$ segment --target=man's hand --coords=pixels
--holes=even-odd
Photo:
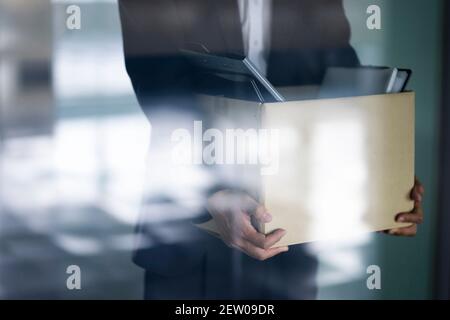
[[[267,235],[258,232],[252,224],[252,220],[258,224],[263,224],[271,221],[272,217],[263,206],[259,204],[249,196],[243,193],[224,190],[216,193],[208,199],[208,210],[214,219],[221,235],[222,240],[229,246],[240,250],[252,257],[259,260],[265,260],[288,250],[287,246],[271,248],[285,235],[286,230],[278,229]]]
[[[410,195],[411,199],[414,200],[414,207],[412,211],[404,213],[399,213],[396,217],[396,222],[409,222],[413,225],[406,227],[394,229],[388,230],[385,232],[392,235],[401,236],[415,236],[417,233],[417,226],[423,222],[423,213],[422,204],[423,196],[425,191],[423,186],[416,177],[415,184]]]

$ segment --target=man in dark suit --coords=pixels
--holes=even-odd
[[[137,230],[140,240],[133,260],[146,270],[145,298],[262,298],[313,299],[316,294],[315,277],[317,262],[303,245],[270,248],[282,238],[285,230],[277,230],[266,236],[258,233],[250,222],[250,216],[263,223],[271,219],[270,214],[248,193],[236,190],[216,177],[205,186],[192,183],[201,180],[207,170],[189,177],[190,184],[184,183],[181,174],[172,179],[173,170],[167,167],[167,148],[170,144],[170,134],[177,128],[190,128],[193,120],[205,118],[194,97],[199,81],[195,71],[179,50],[197,45],[212,54],[239,57],[248,56],[275,87],[319,86],[327,68],[333,66],[354,67],[359,65],[358,57],[349,43],[350,29],[341,0],[123,0],[119,1],[127,72],[131,79],[139,103],[152,124],[151,154],[156,155],[150,169],[164,175],[151,179],[149,193]],[[212,215],[219,226],[223,241],[212,237],[192,226],[192,220]],[[411,194],[417,203],[413,212],[401,214],[405,221],[420,222],[422,214],[420,204],[423,188],[417,183]],[[401,235],[416,234],[415,226],[394,232]],[[225,89],[226,83],[209,79],[210,85]],[[186,198],[199,200],[192,207]]]

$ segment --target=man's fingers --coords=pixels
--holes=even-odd
[[[251,213],[256,220],[260,223],[267,223],[271,221],[272,220],[272,216],[270,215],[265,207],[259,204],[253,213]]]
[[[411,213],[415,213],[420,215],[423,216],[423,210],[422,203],[420,202],[415,202],[414,205],[414,207],[412,211],[411,212]]]
[[[266,256],[264,260],[267,259],[271,258],[281,253],[286,252],[290,249],[286,246],[282,246],[284,247],[279,247],[273,248],[266,250]]]
[[[414,236],[417,234],[418,224],[423,223],[423,210],[422,205],[423,195],[425,191],[424,187],[419,180],[415,176],[415,182],[410,194],[410,198],[414,201],[414,207],[411,212],[407,212],[399,213],[396,217],[397,222],[411,223],[411,225],[406,227],[382,231],[391,235],[402,236]]]
[[[247,221],[242,233],[242,237],[247,241],[251,242],[254,245],[260,248],[264,249],[265,247],[266,236],[264,234],[260,233],[253,227],[249,221]]]
[[[410,212],[399,213],[396,217],[396,221],[399,222],[409,222],[417,224],[419,224],[423,223],[423,209],[420,201],[415,201],[413,210]]]
[[[411,199],[417,201],[421,202],[423,199],[423,195],[425,191],[423,186],[416,176],[414,186],[411,191],[410,196]]]
[[[410,212],[401,213],[396,216],[396,221],[398,222],[411,223],[412,225],[406,227],[393,229],[389,230],[385,230],[384,232],[392,235],[401,236],[412,236],[416,235],[417,231],[417,225],[423,223],[423,209],[419,201],[415,201],[414,209]]]
[[[271,248],[273,246],[281,240],[281,238],[285,236],[286,232],[286,231],[282,229],[278,229],[265,236],[265,243],[264,248],[267,249]]]
[[[258,223],[266,223],[271,221],[272,217],[268,212],[266,208],[251,197],[245,194],[241,196],[240,203],[240,210],[251,216],[256,219]]]
[[[258,232],[252,223],[263,224],[271,221],[272,217],[267,211],[265,207],[261,205],[248,195],[244,194],[234,194],[222,193],[210,200],[211,209],[210,211],[216,221],[218,228],[223,240],[228,246],[239,249],[249,255],[259,260],[265,260],[288,250],[288,247],[283,247],[271,248],[284,236],[286,232],[280,229],[274,231],[268,235],[263,234]]]
[[[258,202],[247,194],[240,194],[239,197],[238,203],[241,211],[242,211],[250,215],[254,214],[258,207],[260,206]]]
[[[422,194],[420,193],[418,188],[416,187],[414,187],[411,191],[410,198],[415,201],[421,202],[423,197],[422,198]]]
[[[422,196],[425,192],[425,188],[424,187],[417,177],[415,177],[415,188],[416,186],[418,190],[421,194]]]
[[[412,226],[402,228],[392,229],[387,232],[391,235],[400,236],[415,236],[417,232],[417,224],[413,224]]]
[[[278,229],[267,235],[260,233],[256,230],[251,225],[247,225],[243,233],[244,238],[251,243],[256,246],[262,249],[268,249],[280,241],[282,237],[286,234],[286,230]]]
[[[244,241],[238,245],[239,246],[237,247],[250,256],[258,260],[263,261],[281,253],[288,251],[288,247],[287,246],[268,249],[262,249],[258,247],[247,241]]]
[[[257,221],[254,222],[262,224],[270,222],[272,220],[272,216],[270,215],[265,207],[254,200],[254,199],[247,195],[246,195],[242,198],[241,205],[241,210],[251,217]]]
[[[423,187],[422,187],[419,185],[415,184],[411,191],[410,196],[411,199],[417,201],[421,202],[423,199]]]
[[[423,216],[419,214],[415,213],[402,213],[397,216],[396,221],[401,222],[408,222],[416,224],[420,224],[423,223]]]

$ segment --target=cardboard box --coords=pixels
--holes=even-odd
[[[266,234],[278,228],[286,229],[288,234],[275,246],[288,245],[320,240],[341,238],[357,234],[401,227],[409,224],[395,222],[395,215],[412,210],[413,204],[408,195],[414,184],[414,126],[415,96],[413,92],[404,93],[333,99],[298,101],[261,104],[221,98],[205,97],[202,101],[213,113],[218,114],[224,128],[256,128],[278,133],[278,140],[269,147],[270,158],[278,162],[269,171],[259,175],[260,199],[274,218],[271,222],[259,227],[260,231]],[[217,234],[213,220],[199,226]],[[240,166],[241,172],[251,171],[254,177],[255,167]],[[254,178],[250,183],[242,182],[243,186],[255,184]],[[246,174],[237,174],[241,179]]]

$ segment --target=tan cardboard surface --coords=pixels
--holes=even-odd
[[[396,223],[394,219],[397,213],[411,210],[413,206],[408,194],[414,183],[414,93],[395,94],[320,100],[311,100],[264,104],[260,106],[262,113],[254,117],[254,125],[265,129],[278,131],[279,139],[277,145],[271,145],[272,159],[278,158],[275,173],[261,176],[261,198],[274,220],[265,225],[263,232],[268,233],[278,228],[287,229],[287,234],[277,245],[288,245],[313,241],[346,237],[355,234],[394,228],[407,225]],[[245,105],[236,100],[226,100],[226,106],[222,103],[223,112],[231,116]],[[214,221],[201,225],[211,232],[215,231]],[[235,122],[236,127],[244,120],[242,116]]]

